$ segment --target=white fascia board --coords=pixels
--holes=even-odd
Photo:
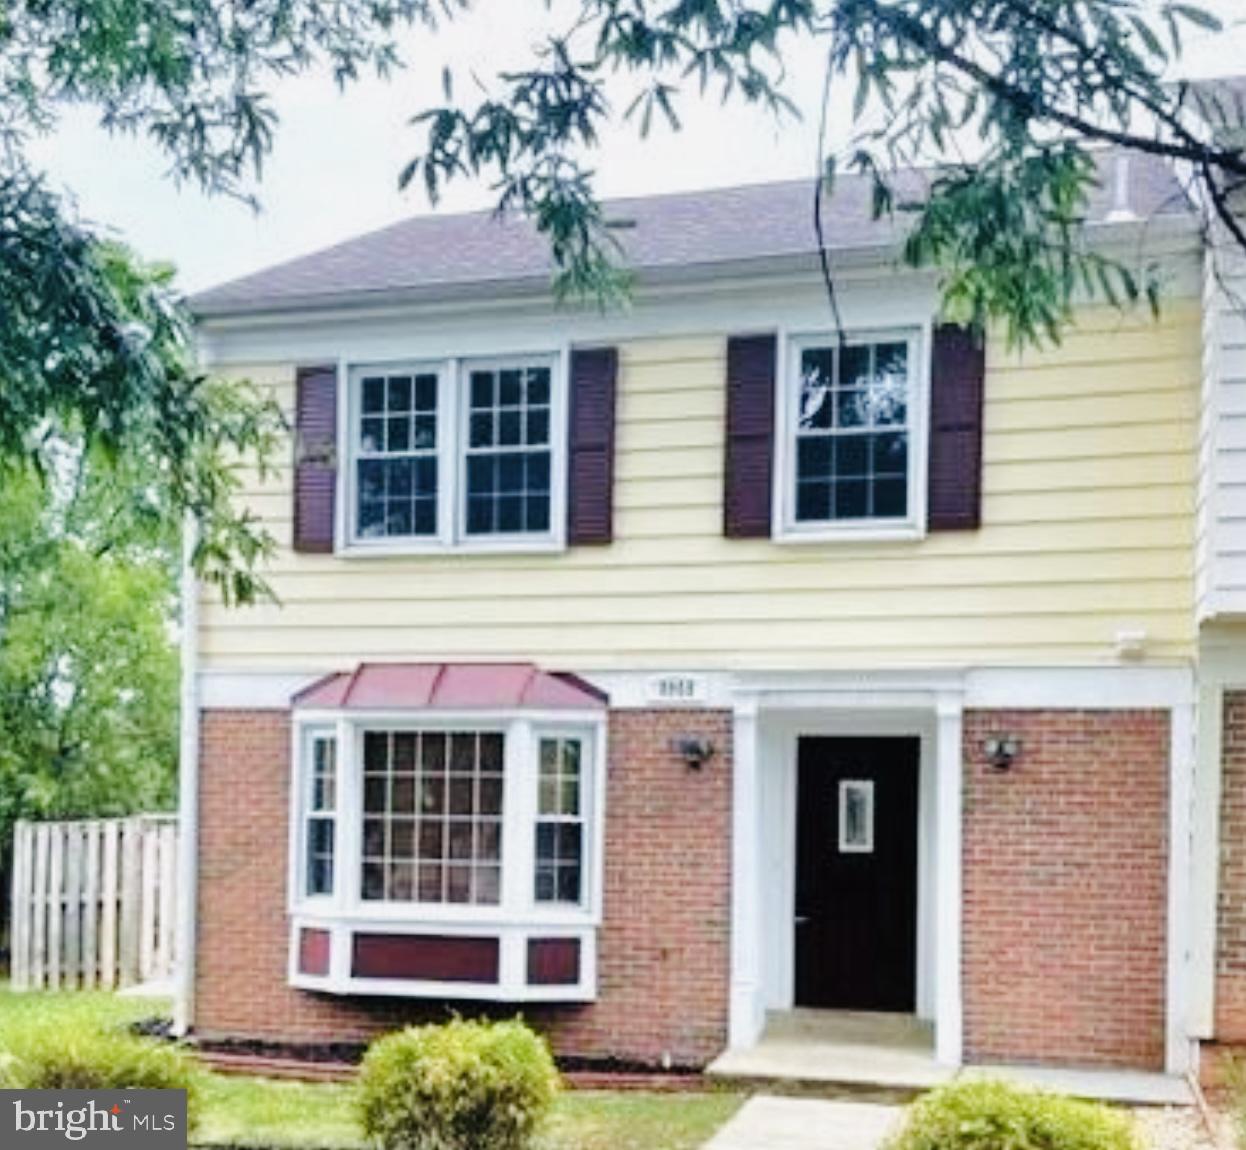
[[[926,710],[938,695],[961,694],[966,707],[1008,709],[1116,709],[1163,708],[1190,704],[1194,701],[1195,675],[1193,664],[1115,665],[1068,667],[997,667],[807,671],[739,671],[674,666],[630,670],[573,668],[578,676],[607,694],[609,710],[660,709],[730,709],[748,699],[766,708],[842,707],[853,704],[877,708],[915,707]],[[201,671],[197,679],[200,709],[291,710],[293,696],[325,675],[350,668],[327,665],[318,671]],[[1238,632],[1220,637],[1204,634],[1202,657],[1204,674],[1213,665],[1221,677],[1246,686],[1246,645]],[[350,721],[410,721],[425,718],[450,721],[497,720],[513,712],[347,712]],[[686,702],[662,702],[653,697],[652,682],[670,676],[697,679],[697,697]],[[603,710],[522,712],[522,716],[540,722],[602,723],[607,712]],[[295,717],[301,722],[335,722],[343,712],[300,709]]]
[[[772,277],[763,276],[639,292],[629,308],[609,311],[558,306],[547,299],[506,300],[497,298],[454,305],[411,305],[306,314],[295,312],[199,329],[200,355],[205,364],[323,362],[383,362],[391,360],[537,352],[555,345],[587,345],[663,336],[771,331],[786,327],[820,331],[830,326],[825,283],[813,273]],[[938,303],[935,273],[876,267],[868,277],[836,273],[844,324],[851,328],[910,326],[929,320]]]

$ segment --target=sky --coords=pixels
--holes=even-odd
[[[462,86],[473,73],[484,79],[524,62],[542,31],[564,26],[568,0],[555,0],[552,17],[541,0],[476,0],[472,10],[446,29],[412,33],[403,45],[410,65],[387,81],[368,79],[341,90],[321,72],[283,81],[272,91],[280,118],[275,147],[256,190],[263,205],[258,213],[229,197],[207,198],[191,186],[176,187],[158,150],[143,138],[108,136],[85,109],[68,112],[53,133],[34,142],[32,156],[57,186],[72,194],[83,217],[128,241],[146,258],[173,261],[183,289],[194,291],[431,209],[419,181],[400,193],[397,173],[419,149],[423,135],[407,122],[414,113],[441,100],[442,65],[450,64]],[[646,140],[620,117],[592,160],[600,194],[614,196],[676,191],[812,176],[817,168],[817,114],[823,81],[822,47],[808,41],[791,43],[784,55],[787,93],[805,114],[778,121],[766,111],[689,94],[680,108],[684,131],[675,134],[657,124]],[[1246,58],[1246,27],[1241,0],[1203,0],[1238,24],[1221,36],[1190,36],[1182,71],[1190,75],[1222,75]],[[469,210],[491,206],[492,195],[486,183],[451,184],[439,211]],[[832,150],[848,138],[851,92],[832,92],[829,141]]]

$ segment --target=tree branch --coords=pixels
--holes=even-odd
[[[1202,143],[1195,145],[1179,141],[1166,141],[1124,130],[1109,128],[1052,104],[1037,93],[1018,88],[943,42],[917,19],[905,13],[880,7],[876,9],[878,20],[891,27],[897,36],[933,59],[961,72],[990,94],[1005,102],[1028,118],[1047,120],[1088,139],[1160,157],[1184,160],[1199,166],[1209,163],[1235,174],[1246,176],[1246,158],[1239,149],[1225,149]]]

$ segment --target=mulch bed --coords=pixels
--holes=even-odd
[[[364,1048],[351,1045],[335,1044],[320,1046],[284,1046],[277,1044],[242,1042],[218,1043],[196,1043],[198,1059],[211,1069],[221,1073],[310,1082],[347,1082],[355,1077]],[[702,1092],[716,1089],[698,1070],[682,1069],[665,1072],[623,1063],[592,1064],[581,1061],[569,1061],[560,1065],[564,1080],[570,1088],[582,1090],[631,1090],[661,1092]]]

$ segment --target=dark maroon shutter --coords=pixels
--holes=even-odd
[[[981,524],[982,439],[985,367],[985,347],[982,337],[969,329],[946,324],[934,329],[932,352],[929,455],[928,526],[931,531],[975,529]]]
[[[567,523],[568,542],[572,544],[609,544],[613,536],[613,503],[616,387],[618,356],[615,348],[573,350],[570,367],[570,426]]]
[[[724,534],[731,538],[758,538],[771,536],[772,481],[774,430],[774,401],[777,341],[774,335],[734,336],[727,341],[727,409],[724,514]]]
[[[337,368],[330,366],[300,368],[297,373],[295,460],[294,483],[294,549],[299,552],[330,553],[334,550],[334,538],[337,450]]]

